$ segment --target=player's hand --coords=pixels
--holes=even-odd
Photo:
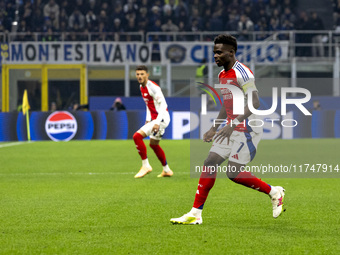
[[[232,126],[229,124],[227,125],[220,130],[217,134],[215,138],[215,142],[216,142],[220,141],[220,145],[227,137],[227,144],[229,144],[229,140],[231,135],[234,130],[234,128],[237,126],[233,125]]]
[[[155,124],[153,127],[152,132],[155,134],[157,134],[159,130],[160,126],[161,125]]]
[[[203,141],[206,142],[211,142],[213,138],[216,133],[217,132],[211,129],[210,130],[206,132],[203,136]]]
[[[145,121],[145,124],[149,123],[151,121]]]

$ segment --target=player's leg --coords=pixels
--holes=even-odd
[[[150,122],[146,124],[133,135],[133,139],[136,146],[136,148],[142,160],[142,166],[139,171],[135,176],[135,178],[140,178],[144,176],[152,171],[152,168],[148,160],[147,155],[147,149],[143,140],[146,137],[150,135],[152,128]]]
[[[204,170],[201,174],[198,185],[198,188],[196,193],[194,202],[193,207],[197,209],[202,210],[205,202],[209,193],[215,182],[217,172],[215,168],[223,163],[226,160],[215,152],[210,152],[207,158],[204,162]],[[215,169],[215,171],[211,170]]]
[[[202,224],[202,210],[209,193],[215,182],[217,173],[216,169],[211,167],[216,167],[223,163],[225,159],[221,156],[214,152],[210,152],[207,158],[204,162],[204,167],[200,177],[197,189],[193,206],[190,212],[178,218],[173,218],[169,220],[174,224]]]
[[[273,217],[276,218],[282,213],[283,209],[283,199],[285,194],[285,190],[279,186],[272,186],[263,181],[255,176],[255,175],[251,173],[246,171],[242,171],[244,164],[240,164],[230,161],[228,163],[228,170],[227,174],[228,178],[234,182],[250,188],[251,188],[269,195],[271,199],[273,210]]]
[[[271,186],[255,176],[255,175],[251,173],[246,171],[242,171],[243,168],[244,170],[245,164],[240,164],[229,160],[227,170],[227,174],[228,178],[234,182],[242,185],[259,191],[269,195],[269,194],[271,190]]]
[[[164,151],[163,150],[159,144],[165,132],[166,127],[169,125],[170,121],[170,117],[171,116],[167,115],[162,120],[159,125],[159,129],[157,133],[153,132],[151,132],[150,137],[150,146],[153,150],[160,161],[163,167],[162,173],[157,176],[158,177],[171,177],[173,174],[172,170],[169,168]],[[157,123],[154,122],[156,121],[152,121],[151,124],[152,126]]]
[[[253,132],[243,134],[240,132],[236,132],[233,138],[234,140],[232,151],[230,155],[228,164],[227,173],[228,178],[234,182],[267,194],[271,197],[273,208],[273,217],[276,218],[281,214],[282,210],[283,201],[284,193],[284,189],[279,186],[272,186],[263,181],[250,172],[244,170],[247,163],[251,161],[255,157],[256,151],[257,146],[260,139],[260,135]]]
[[[156,177],[171,177],[173,174],[172,170],[168,166],[165,154],[163,150],[159,144],[160,142],[160,140],[152,138],[150,138],[150,147],[152,148],[163,167],[163,172]]]
[[[142,130],[138,130],[138,131],[134,133],[133,138],[134,142],[136,146],[136,148],[142,160],[147,160],[147,150],[145,144],[143,140],[146,136],[146,135]]]

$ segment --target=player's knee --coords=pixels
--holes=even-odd
[[[237,177],[241,170],[241,169],[240,165],[233,162],[230,162],[230,160],[227,168],[226,174],[229,179],[233,180]]]
[[[224,158],[217,154],[213,152],[211,152],[205,160],[204,162],[204,166],[213,166],[215,167],[221,165],[225,160]]]
[[[151,146],[158,146],[160,141],[152,138],[151,137],[150,142],[149,144],[152,149],[153,147]]]
[[[137,132],[135,132],[133,136],[133,139],[136,140],[138,136],[139,133]]]
[[[157,147],[160,145],[156,144],[149,143],[149,146],[153,149],[157,148]]]
[[[140,133],[136,132],[135,132],[133,136],[133,138],[134,140],[143,139],[143,137]]]
[[[211,157],[207,157],[209,158],[206,158],[204,162],[204,166],[212,166],[217,163],[215,162],[214,161]]]
[[[234,180],[237,176],[239,172],[234,171],[236,172],[234,172],[230,170],[227,170],[226,173],[227,177],[231,180]]]

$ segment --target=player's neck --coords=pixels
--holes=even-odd
[[[227,71],[231,69],[232,69],[232,68],[234,65],[236,61],[236,59],[233,59],[233,60],[228,63],[228,64],[224,66],[225,71]]]
[[[148,81],[147,79],[145,82],[141,84],[143,88],[145,87]]]

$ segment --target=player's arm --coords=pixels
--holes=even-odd
[[[211,142],[213,138],[216,133],[216,131],[220,125],[224,122],[227,117],[226,109],[225,108],[223,104],[218,115],[217,118],[218,122],[217,120],[216,122],[216,118],[213,125],[203,136],[203,141],[206,142]]]
[[[160,87],[156,86],[154,86],[153,89],[153,97],[155,101],[159,104],[158,115],[155,121],[156,124],[154,125],[153,130],[154,132],[158,132],[161,121],[165,118],[165,116],[167,113],[167,107],[168,107],[164,96],[162,92]]]

